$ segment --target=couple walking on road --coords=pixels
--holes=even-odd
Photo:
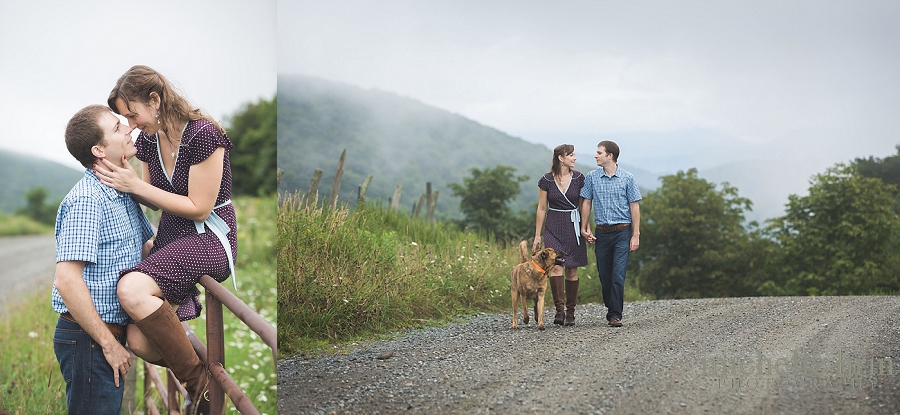
[[[538,180],[539,192],[535,234],[532,250],[536,251],[542,245],[564,252],[565,266],[556,265],[549,272],[549,283],[555,307],[554,324],[569,326],[575,325],[575,309],[579,284],[577,268],[587,265],[586,244],[593,244],[594,248],[604,304],[607,308],[607,321],[610,326],[621,327],[624,302],[624,289],[626,269],[629,253],[639,248],[640,222],[639,202],[642,197],[632,174],[618,167],[619,146],[610,140],[598,143],[595,159],[599,168],[584,175],[575,169],[574,145],[564,144],[554,148],[551,170]],[[590,229],[589,218],[593,209],[595,230]]]

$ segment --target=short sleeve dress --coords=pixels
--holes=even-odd
[[[119,272],[121,276],[133,271],[141,272],[154,278],[166,299],[171,303],[179,306],[176,313],[181,322],[199,317],[202,307],[198,298],[199,291],[196,285],[203,274],[209,275],[218,282],[226,280],[231,274],[230,264],[223,244],[206,223],[202,226],[205,232],[199,234],[194,221],[163,211],[160,220],[154,245],[149,256],[136,266]],[[223,175],[213,211],[228,225],[227,238],[233,259],[237,259],[236,217],[233,205],[230,203],[232,179],[229,156],[233,143],[208,120],[196,120],[188,122],[182,134],[182,140],[171,178],[164,170],[156,135],[150,136],[142,131],[136,140],[137,158],[148,163],[151,182],[154,186],[166,191],[184,196],[188,195],[189,168],[204,161],[220,147],[225,149]]]
[[[580,236],[580,223],[572,222],[578,217],[572,213],[577,212],[579,207],[579,195],[584,183],[584,175],[577,171],[573,171],[569,187],[563,191],[558,185],[551,173],[544,174],[538,181],[538,187],[547,192],[548,202],[548,209],[545,221],[542,239],[544,246],[553,248],[565,253],[564,258],[566,267],[579,267],[587,265],[586,242]]]

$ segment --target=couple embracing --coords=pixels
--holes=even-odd
[[[209,413],[208,389],[209,371],[193,348],[180,322],[198,317],[201,310],[196,284],[203,274],[221,282],[233,274],[237,248],[235,211],[231,203],[231,175],[229,152],[233,145],[216,121],[193,106],[158,72],[146,66],[134,66],[121,76],[109,96],[107,106],[91,105],[77,112],[66,125],[65,140],[68,151],[86,168],[84,176],[60,203],[55,227],[57,266],[52,296],[52,308],[60,314],[54,336],[54,349],[66,386],[66,397],[69,414],[119,414],[122,405],[125,376],[133,365],[127,348],[149,363],[170,368],[188,392],[188,413]],[[162,212],[156,237],[138,203]],[[127,160],[136,155],[142,162],[141,178],[131,167]],[[113,112],[127,118],[128,124],[122,124]],[[133,143],[131,133],[135,129],[141,130]]]

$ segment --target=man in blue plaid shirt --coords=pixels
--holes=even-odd
[[[638,202],[642,198],[633,175],[618,167],[619,146],[611,141],[601,141],[598,146],[595,156],[597,164],[600,168],[588,173],[580,194],[583,199],[581,206],[581,232],[588,242],[595,245],[595,252],[603,299],[608,310],[606,317],[610,326],[621,327],[624,302],[624,288],[627,263],[630,251],[638,250],[640,231],[640,214]],[[593,207],[596,234],[591,231],[588,220]]]
[[[125,125],[105,106],[91,105],[77,112],[67,124],[65,139],[68,150],[86,169],[84,177],[75,185],[60,204],[55,229],[57,266],[52,296],[52,307],[60,314],[54,336],[54,349],[66,386],[66,397],[69,414],[119,414],[123,400],[124,378],[131,366],[130,352],[126,350],[124,325],[128,317],[118,300],[116,293],[119,270],[135,266],[149,250],[153,230],[148,220],[129,194],[120,193],[100,183],[91,167],[101,158],[121,164],[123,155],[130,159],[136,152],[130,134],[132,129]]]

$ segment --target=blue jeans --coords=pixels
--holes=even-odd
[[[608,310],[606,317],[608,321],[614,318],[622,319],[622,314],[624,302],[624,288],[627,262],[629,257],[632,232],[631,226],[617,231],[605,233],[595,232],[596,240],[594,248],[599,276],[602,286],[602,294],[604,303]]]
[[[125,385],[124,377],[119,378],[119,387],[115,387],[113,370],[107,361],[99,344],[76,323],[59,317],[54,336],[54,349],[66,387],[66,400],[69,414],[89,414],[118,415],[121,410]],[[118,341],[125,345],[124,334]]]

